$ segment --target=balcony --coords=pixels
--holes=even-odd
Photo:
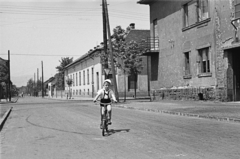
[[[146,49],[144,54],[142,55],[146,55],[150,53],[158,53],[159,51],[159,37],[149,37],[148,39],[143,42],[142,43],[143,47],[147,48]]]

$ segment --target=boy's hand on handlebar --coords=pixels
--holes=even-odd
[[[94,103],[96,103],[96,100],[93,100]]]
[[[116,103],[117,103],[117,101],[113,101]]]

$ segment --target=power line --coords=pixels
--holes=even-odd
[[[80,55],[55,55],[41,54],[12,54],[11,52],[11,55],[15,55],[26,56],[66,56],[64,57],[69,56],[82,56]],[[0,54],[1,55],[8,55],[6,54]]]

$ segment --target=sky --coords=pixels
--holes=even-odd
[[[102,0],[0,0],[0,57],[4,59],[8,59],[8,49],[10,53],[11,82],[18,87],[26,86],[29,79],[33,78],[37,79],[37,70],[39,70],[39,79],[41,76],[42,69],[41,62],[43,62],[44,81],[55,75],[57,72],[56,67],[60,65],[61,58],[69,57],[73,57],[73,61],[78,58],[101,43],[103,40],[102,8],[101,6]],[[135,23],[135,29],[150,29],[149,14],[149,9],[148,5],[143,5],[137,4],[137,0],[107,0],[108,6],[111,34],[112,33],[113,28],[119,25],[125,29],[131,23]]]

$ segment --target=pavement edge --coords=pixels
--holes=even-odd
[[[0,120],[0,131],[1,131],[4,125],[4,124],[6,121],[8,117],[11,112],[13,107],[11,107],[4,115]]]

